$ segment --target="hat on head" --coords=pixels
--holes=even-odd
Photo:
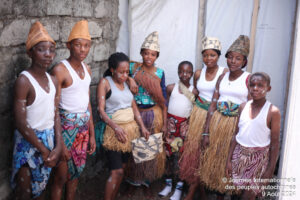
[[[160,47],[158,39],[158,33],[159,32],[155,31],[153,32],[146,37],[144,42],[143,43],[141,47],[141,49],[149,49],[155,51],[160,52]]]
[[[75,39],[84,39],[91,40],[91,37],[89,33],[88,25],[88,21],[86,20],[82,20],[78,22],[73,26],[73,27],[68,38],[68,41],[66,42],[69,42]]]
[[[31,26],[26,43],[26,50],[29,51],[32,47],[38,43],[43,41],[47,42],[48,41],[54,44],[54,45],[56,44],[55,42],[50,36],[47,31],[42,24],[38,21],[37,21]]]
[[[204,37],[202,40],[202,51],[209,49],[213,49],[221,51],[222,47],[221,48],[221,44],[218,38],[212,37]]]
[[[250,48],[250,42],[249,37],[244,35],[240,35],[233,43],[229,48],[226,53],[225,56],[226,57],[229,52],[237,52],[241,54],[246,57],[248,57]]]

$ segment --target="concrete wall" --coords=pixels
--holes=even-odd
[[[0,9],[0,112],[0,199],[6,199],[10,191],[8,183],[12,156],[13,138],[13,131],[14,127],[13,122],[12,104],[13,100],[13,85],[19,73],[30,66],[31,61],[26,54],[25,49],[25,43],[31,24],[38,20],[45,26],[51,36],[57,42],[56,55],[53,65],[63,59],[68,57],[69,53],[65,43],[72,27],[76,22],[82,19],[87,19],[89,22],[89,27],[93,42],[88,56],[86,62],[91,66],[93,75],[92,77],[91,94],[95,120],[97,120],[96,111],[96,98],[95,98],[97,83],[107,66],[107,59],[109,55],[115,51],[120,24],[118,17],[118,0],[22,0],[1,0]],[[98,170],[90,168],[91,170],[85,173],[91,175]],[[96,166],[96,162],[92,161],[93,165]],[[99,163],[97,163],[98,168],[99,170]]]

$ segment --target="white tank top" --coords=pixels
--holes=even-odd
[[[34,129],[41,131],[46,129],[50,129],[53,128],[54,124],[54,115],[55,105],[54,101],[55,97],[56,89],[49,74],[46,71],[46,75],[48,79],[48,86],[50,89],[48,94],[39,84],[36,80],[29,72],[25,71],[24,70],[21,74],[27,77],[29,80],[34,89],[35,93],[35,97],[34,102],[30,105],[26,107],[26,119],[31,128]]]
[[[219,90],[220,96],[218,100],[218,102],[226,101],[230,101],[236,104],[240,104],[245,102],[247,101],[248,93],[248,89],[246,84],[246,80],[249,74],[248,72],[243,72],[243,74],[235,80],[234,81],[230,81],[229,78],[229,73],[231,72],[226,72],[221,82],[220,81]]]
[[[89,97],[89,88],[91,80],[90,74],[88,72],[84,63],[82,62],[81,64],[84,70],[84,75],[85,73],[84,79],[81,79],[75,71],[71,66],[67,60],[63,60],[62,62],[69,72],[69,73],[72,78],[72,85],[66,88],[62,88],[61,91],[61,98],[60,102],[59,107],[71,113],[80,113],[84,112],[88,109]]]
[[[128,87],[126,83],[124,83],[124,89],[122,90],[118,89],[114,82],[110,76],[105,77],[108,81],[110,85],[111,93],[110,97],[106,100],[105,105],[105,112],[109,114],[112,114],[118,110],[127,108],[132,107],[133,95]]]
[[[222,73],[224,71],[224,67],[219,66],[218,69],[218,70],[213,80],[211,81],[207,81],[205,77],[206,73],[206,71],[207,67],[205,65],[202,70],[196,86],[198,91],[199,91],[199,96],[205,99],[205,100],[210,102],[212,98],[214,91],[216,83],[219,77]]]
[[[267,100],[264,105],[261,109],[257,116],[253,119],[250,118],[250,105],[252,102],[252,100],[247,102],[241,114],[238,126],[239,126],[239,131],[236,136],[236,141],[241,145],[247,147],[264,147],[269,145],[270,143],[270,130],[268,126],[267,125],[267,118],[269,110],[271,103]]]
[[[193,106],[192,102],[184,95],[179,92],[179,87],[178,83],[176,83],[170,96],[169,100],[168,109],[168,113],[169,113],[176,116],[184,118],[188,118],[190,116]],[[189,92],[190,90],[192,93],[193,88],[192,84],[189,88]]]

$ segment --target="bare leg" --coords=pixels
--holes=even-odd
[[[16,194],[15,199],[18,200],[30,200],[31,198],[31,192],[32,194],[31,185],[31,175],[30,168],[25,166],[22,166],[17,174],[16,178],[16,182],[17,186],[16,187]]]
[[[192,200],[194,196],[194,194],[198,186],[198,183],[193,183],[195,184],[191,184],[189,187],[188,193],[184,200]]]
[[[68,200],[73,200],[75,199],[76,191],[78,183],[78,178],[72,180],[68,180],[66,184],[66,188],[65,199]]]
[[[53,183],[51,186],[51,200],[60,200],[62,196],[62,190],[64,185],[67,181],[67,172],[68,174],[67,162],[62,160],[58,166],[59,167],[53,168],[54,178]]]
[[[255,200],[256,196],[256,195],[253,191],[249,190],[244,190],[241,196],[241,199],[244,200]]]
[[[110,176],[107,181],[106,184],[105,191],[104,200],[111,200],[115,199],[117,193],[121,182],[123,178],[124,174],[124,170],[122,169],[117,169],[115,170],[111,170]]]
[[[224,195],[217,194],[217,200],[224,200]]]

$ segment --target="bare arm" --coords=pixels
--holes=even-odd
[[[229,153],[228,153],[226,169],[226,174],[228,178],[231,177],[232,172],[232,168],[231,161],[233,153],[237,143],[236,140],[236,136],[239,131],[239,129],[238,124],[240,123],[237,123],[236,122],[236,127],[235,132],[232,137],[230,144]],[[238,113],[239,111],[238,122],[239,122],[240,116],[241,113],[246,103],[244,103],[240,105],[239,109]]]
[[[143,122],[139,111],[136,104],[135,100],[133,100],[132,103],[132,107],[134,114],[135,121],[137,122],[141,129],[143,135],[146,139],[147,140],[148,140],[150,133],[146,128],[147,127],[145,127]]]
[[[59,104],[60,99],[57,97],[58,89],[58,83],[57,79],[53,76],[52,75],[52,79],[56,89],[55,100],[55,107],[54,114],[55,112],[54,123],[55,141],[56,146],[55,147],[50,153],[50,154],[47,160],[48,160],[50,166],[54,167],[56,164],[60,156],[62,149],[63,144],[62,146],[63,141],[61,133],[61,123],[58,106]]]
[[[270,147],[269,160],[268,165],[266,169],[267,169],[262,177],[264,179],[268,179],[272,177],[274,173],[279,153],[279,148],[280,128],[280,123],[281,117],[279,109],[273,105],[272,104],[268,115],[268,118],[270,114],[270,119],[267,121],[269,122],[268,125],[271,130],[271,138]]]
[[[65,78],[67,73],[68,73],[62,63],[60,63],[54,67],[51,72],[52,75],[55,76],[57,84],[56,87],[56,91],[55,102],[57,107],[56,111],[56,115],[58,115],[59,119],[60,120],[58,107],[61,96],[61,89],[65,83]],[[69,160],[71,156],[64,142],[62,137],[60,137],[61,141],[62,149],[62,159],[66,161],[67,160]],[[61,129],[61,124],[60,127]],[[57,139],[59,139],[58,137]],[[60,125],[60,122],[59,123]]]
[[[108,81],[104,78],[102,78],[99,82],[97,90],[98,109],[100,116],[104,122],[114,130],[118,140],[123,143],[127,142],[126,141],[126,134],[124,130],[111,120],[105,111],[105,98],[106,94],[110,89],[110,87]]]
[[[44,162],[47,160],[50,152],[48,148],[41,142],[39,142],[39,140],[36,135],[34,131],[27,122],[26,115],[26,106],[28,106],[28,96],[31,95],[35,95],[35,93],[33,87],[25,76],[21,75],[16,81],[15,83],[14,92],[14,109],[15,125],[17,129],[26,140],[36,148],[40,152],[41,152]]]
[[[90,113],[89,126],[89,150],[86,152],[90,154],[90,155],[94,153],[96,149],[95,133],[94,128],[93,117],[91,104],[90,102],[90,98],[89,98],[88,109]],[[89,73],[91,77],[92,75],[91,70],[89,66],[87,65],[86,64],[87,68],[87,69]],[[89,95],[90,97],[90,89],[89,91]]]
[[[203,136],[202,145],[201,145],[203,149],[207,148],[209,144],[209,140],[208,136],[209,132],[209,127],[211,119],[213,114],[217,108],[217,102],[220,96],[219,91],[219,87],[220,83],[224,76],[224,74],[221,74],[218,79],[216,84],[214,93],[212,98],[211,103],[208,110],[205,123],[204,126],[204,133],[202,134]]]

